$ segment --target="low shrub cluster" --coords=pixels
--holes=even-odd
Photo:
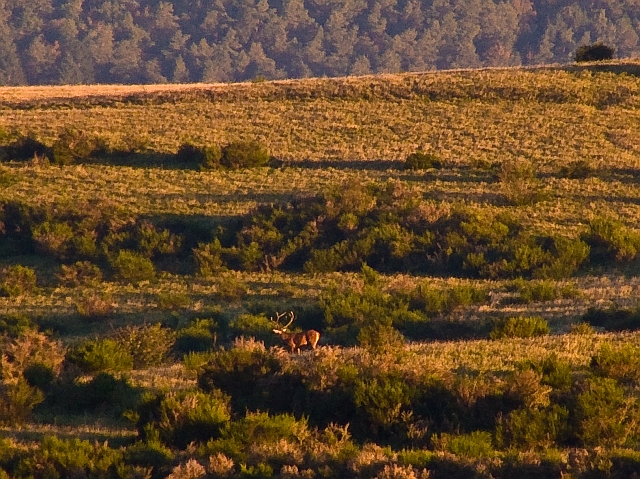
[[[429,153],[425,153],[421,151],[418,151],[407,156],[405,160],[404,167],[405,169],[416,170],[420,170],[433,168],[438,169],[442,167],[442,162],[433,154]]]
[[[343,186],[339,189],[313,198],[298,199],[289,204],[262,207],[246,218],[238,228],[217,235],[213,242],[201,244],[194,252],[200,273],[206,275],[224,268],[251,270],[276,268],[314,272],[358,270],[365,263],[379,271],[443,274],[487,278],[520,277],[561,278],[571,276],[589,257],[589,246],[581,240],[537,235],[527,230],[517,221],[505,214],[497,215],[461,207],[452,207],[420,199],[396,183],[390,181],[382,185],[363,185],[355,182]]]
[[[197,146],[190,143],[185,143],[181,145],[176,155],[176,160],[179,164],[204,169],[216,169],[221,168],[234,169],[251,168],[264,166],[268,166],[271,158],[266,149],[263,145],[256,141],[237,141],[221,147],[217,145],[201,146]]]
[[[640,309],[636,308],[619,308],[614,307],[606,309],[591,308],[582,316],[581,321],[592,326],[610,331],[615,331],[636,330],[640,329]]]
[[[129,325],[115,330],[110,336],[83,341],[70,350],[67,356],[68,360],[88,373],[110,372],[115,373],[129,370],[134,368],[139,369],[152,366],[158,366],[164,361],[171,351],[176,339],[175,333],[170,328],[164,328],[159,324],[145,324],[140,326]]]

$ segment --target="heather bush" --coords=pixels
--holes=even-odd
[[[33,453],[22,458],[16,466],[16,470],[21,478],[23,473],[38,471],[40,477],[108,477],[119,465],[121,468],[123,454],[121,450],[109,447],[108,443],[100,444],[77,438],[61,439],[55,436],[45,436],[40,445]]]
[[[278,338],[273,332],[274,326],[269,319],[262,315],[241,314],[231,320],[228,325],[229,331],[232,337],[238,336],[253,337],[259,341],[272,342],[270,343],[280,342]]]
[[[584,179],[589,177],[594,174],[594,170],[589,163],[585,160],[578,160],[562,166],[559,170],[558,175],[563,178],[574,179]]]
[[[577,436],[583,445],[588,447],[601,446],[616,446],[624,444],[630,434],[635,433],[638,419],[638,406],[636,397],[627,397],[624,390],[614,379],[594,377],[587,379],[584,385],[584,390],[577,395],[575,410],[577,425]]]
[[[170,446],[184,447],[192,441],[205,442],[209,439],[219,437],[221,433],[221,428],[231,419],[229,405],[229,398],[218,391],[213,390],[208,393],[193,391],[185,391],[177,393],[170,393],[163,398],[153,416],[159,418],[151,424],[158,430],[163,442]],[[143,421],[142,425],[149,424]]]
[[[174,347],[178,353],[182,353],[201,352],[210,350],[214,347],[216,340],[216,333],[218,326],[216,322],[212,319],[196,319],[184,327],[177,331],[176,341]]]
[[[37,279],[35,271],[30,267],[19,265],[12,265],[3,269],[0,275],[0,295],[3,296],[15,297],[25,294],[33,293],[36,288]]]
[[[216,289],[217,287],[216,297],[222,301],[227,302],[240,302],[247,295],[248,289],[248,285],[243,280],[233,273],[227,273],[219,277],[216,282]]]
[[[496,429],[496,441],[500,447],[524,449],[546,448],[565,443],[570,433],[569,412],[565,407],[554,404],[540,409],[524,408],[513,411],[507,416],[502,418]]]
[[[527,338],[545,335],[549,334],[549,327],[546,320],[540,317],[533,316],[531,317],[513,317],[504,319],[497,322],[490,334],[491,339],[510,338],[518,337],[523,338]]]
[[[585,242],[588,243],[591,249],[591,260],[595,262],[608,262],[612,260],[621,261],[630,261],[637,257],[640,247],[640,233],[627,227],[620,221],[609,218],[600,217],[591,221],[589,225],[589,230],[583,236]]]
[[[196,272],[199,276],[206,277],[212,276],[216,273],[227,270],[222,255],[223,249],[218,238],[217,238],[211,243],[203,243],[198,245],[198,247],[193,249],[193,253],[196,266]]]
[[[468,434],[455,435],[443,433],[433,440],[435,450],[446,451],[460,457],[475,458],[481,458],[492,457],[496,454],[493,448],[491,433],[484,431],[475,431]]]
[[[242,411],[253,404],[256,400],[261,403],[260,396],[263,392],[256,390],[256,385],[260,379],[274,375],[281,371],[281,364],[275,352],[266,350],[263,343],[252,340],[246,340],[238,339],[230,350],[221,350],[216,352],[198,376],[198,384],[204,391],[211,391],[215,389],[220,389],[231,397],[231,402],[234,411]]]
[[[102,339],[87,340],[73,348],[68,354],[69,361],[77,365],[85,371],[91,373],[96,373],[105,371],[118,372],[132,369],[134,365],[134,359],[132,355],[128,350],[124,349],[120,343],[113,339],[106,338]]]
[[[360,377],[355,379],[353,386],[353,401],[357,408],[364,416],[364,424],[368,426],[375,437],[383,437],[391,432],[393,427],[399,425],[402,413],[410,409],[412,390],[403,377],[389,375],[380,375],[373,377]]]
[[[156,275],[155,267],[151,260],[139,253],[127,250],[121,250],[109,259],[109,263],[114,273],[116,279],[134,284],[143,281],[153,280]]]
[[[179,164],[187,166],[196,166],[205,169],[214,169],[219,168],[221,164],[222,152],[219,146],[215,145],[205,146],[198,146],[188,143],[184,143],[179,148],[176,155],[176,160]]]
[[[129,352],[133,359],[133,367],[137,369],[160,365],[165,360],[175,341],[176,335],[174,331],[168,328],[164,328],[159,324],[145,324],[139,326],[129,325],[114,331],[113,335],[114,339],[118,342],[123,350]]]
[[[630,344],[626,344],[619,348],[614,349],[611,344],[605,343],[600,348],[596,355],[593,356],[591,363],[592,370],[597,374],[606,377],[612,378],[622,383],[630,384],[634,385],[640,383],[640,348]]]
[[[58,135],[58,139],[52,145],[51,149],[52,163],[59,165],[69,165],[80,161],[89,159],[101,146],[97,140],[88,136],[84,133],[71,128],[67,128]]]
[[[240,141],[231,143],[222,148],[220,162],[222,166],[231,169],[250,168],[254,167],[267,166],[270,157],[265,147],[256,141]]]
[[[438,169],[442,167],[442,163],[434,154],[418,151],[407,156],[405,160],[404,167],[405,169],[416,170],[420,170],[425,169],[434,168]]]
[[[56,276],[63,285],[71,287],[84,286],[90,286],[99,284],[102,280],[102,271],[98,266],[88,261],[78,261],[70,265],[61,265],[61,272]]]

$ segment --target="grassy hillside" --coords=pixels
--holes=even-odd
[[[0,332],[4,335],[0,411],[0,467],[12,477],[27,477],[31,467],[67,476],[74,467],[90,477],[217,477],[427,477],[500,477],[527,472],[538,477],[625,477],[640,472],[639,446],[640,316],[638,268],[640,257],[640,63],[626,62],[576,67],[479,70],[235,84],[0,88],[0,145],[6,153],[19,137],[30,134],[50,148],[68,131],[100,144],[102,151],[59,167],[41,156],[20,161],[5,154],[0,169],[0,288]],[[241,169],[204,169],[177,161],[180,145],[223,145],[237,141],[257,141],[270,151],[270,166]],[[296,311],[298,328],[319,330],[323,334],[318,350],[290,356],[282,350],[267,318],[284,309]],[[72,466],[57,458],[70,444],[50,438],[108,441],[108,446],[87,446],[89,461]],[[406,157],[418,150],[432,156],[433,168],[407,169]],[[102,473],[93,455],[112,457]],[[33,364],[44,364],[53,376],[33,373]],[[264,437],[252,430],[253,421],[272,432]],[[597,403],[599,392],[620,402]],[[517,420],[537,431],[526,436]],[[299,428],[296,438],[276,431]],[[335,431],[349,423],[352,437]],[[265,392],[242,389],[245,381]],[[193,404],[208,403],[206,415]]]

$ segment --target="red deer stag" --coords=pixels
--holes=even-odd
[[[310,330],[299,332],[300,333],[287,332],[287,328],[292,324],[295,318],[293,310],[292,312],[280,314],[276,311],[276,321],[272,317],[271,320],[277,327],[277,329],[273,329],[273,332],[279,335],[284,342],[290,347],[292,353],[296,350],[299,354],[301,346],[310,345],[312,349],[315,349],[320,337],[320,333],[312,329]],[[290,320],[284,327],[280,326],[279,321],[283,316],[289,316]]]

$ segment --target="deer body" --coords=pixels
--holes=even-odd
[[[320,337],[320,333],[314,330],[310,330],[297,333],[288,332],[274,329],[273,331],[280,336],[283,341],[290,347],[292,353],[297,350],[298,353],[302,346],[310,345],[312,349],[315,349]]]
[[[284,343],[288,345],[292,353],[295,352],[300,352],[300,347],[308,345],[314,350],[320,338],[320,332],[313,330],[309,330],[296,333],[287,331],[288,326],[290,326],[294,319],[294,313],[292,312],[288,313],[290,320],[283,328],[279,324],[279,320],[287,313],[279,314],[276,311],[276,321],[271,321],[279,327],[273,330],[273,332],[279,335],[284,342]]]

